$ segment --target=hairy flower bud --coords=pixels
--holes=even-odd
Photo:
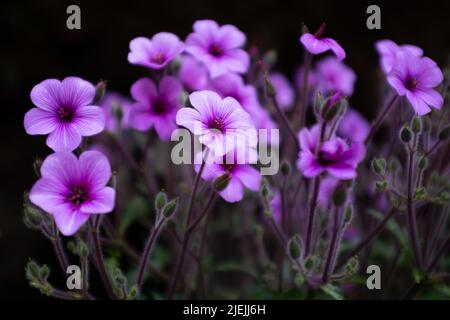
[[[422,130],[422,121],[420,117],[419,116],[415,116],[412,121],[411,126],[413,133],[417,134],[421,132]]]
[[[89,255],[89,249],[85,242],[81,240],[79,240],[78,245],[78,253],[81,258],[86,259]]]
[[[421,170],[425,170],[427,166],[428,162],[426,157],[422,155],[423,156],[419,156],[417,162],[418,168]]]
[[[411,129],[407,126],[403,126],[403,127],[400,131],[400,137],[401,141],[405,143],[409,143],[411,141],[412,137],[412,133]]]
[[[289,240],[288,245],[289,257],[290,255],[291,259],[296,260],[300,257],[300,252],[299,237],[300,236],[296,235]]]
[[[42,160],[40,158],[36,158],[34,162],[33,163],[33,168],[34,172],[39,179],[41,177],[40,170],[40,169],[42,165]]]
[[[102,80],[100,81],[99,81],[95,88],[95,94],[94,103],[96,103],[100,102],[103,98],[105,94],[106,90],[107,82]]]
[[[136,299],[136,298],[138,295],[138,289],[137,285],[134,285],[129,291],[127,298],[127,300],[132,300]]]
[[[383,192],[387,190],[389,185],[388,186],[388,182],[386,180],[382,180],[380,181],[376,181],[375,185],[377,193],[378,192]]]
[[[229,184],[230,180],[231,182],[231,177],[229,173],[227,172],[223,174],[215,179],[213,183],[215,190],[217,190],[219,192],[223,191]]]
[[[430,118],[428,116],[424,116],[422,119],[422,124],[424,133],[425,132],[431,132],[432,127]]]
[[[383,158],[374,158],[371,164],[373,172],[378,175],[384,177],[386,174],[386,160]]]
[[[177,210],[178,204],[178,198],[175,198],[167,203],[164,208],[162,212],[163,216],[167,218],[171,217],[173,213]]]
[[[418,200],[422,200],[426,199],[427,193],[427,191],[425,187],[421,186],[416,189],[414,195],[414,199],[420,201]]]
[[[282,174],[282,175],[286,177],[290,175],[291,171],[291,167],[290,163],[285,160],[283,160],[280,166],[280,170]]]
[[[265,72],[264,76],[264,80],[267,92],[267,95],[272,98],[275,98],[276,96],[276,91],[271,81],[270,80],[269,76],[267,72]]]
[[[160,210],[166,205],[167,199],[166,193],[164,191],[160,191],[155,198],[155,208],[156,210]]]

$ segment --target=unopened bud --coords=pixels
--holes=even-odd
[[[387,190],[388,188],[388,182],[386,180],[382,180],[380,181],[376,181],[375,185],[377,193],[378,192],[383,192]]]
[[[300,250],[298,240],[298,236],[293,236],[289,241],[288,245],[289,255],[293,260],[297,260],[300,256]]]
[[[100,102],[103,98],[105,94],[106,90],[107,82],[102,80],[97,83],[95,90],[95,95],[94,102],[96,103]]]
[[[418,200],[422,200],[426,199],[427,193],[427,192],[425,187],[421,186],[416,189],[414,195],[414,199],[420,201]]]
[[[405,126],[401,129],[400,134],[400,139],[405,143],[409,143],[411,141],[412,137],[412,133],[411,129],[407,126]]]
[[[428,116],[424,116],[422,119],[422,124],[424,133],[425,132],[431,132],[432,127],[430,118]]]
[[[352,204],[349,204],[346,209],[345,211],[344,220],[344,224],[346,224],[346,225],[350,223],[353,217],[353,208]]]
[[[418,168],[421,170],[425,170],[427,166],[427,164],[428,162],[426,157],[424,156],[420,156],[418,159]]]
[[[157,210],[161,210],[165,205],[167,201],[167,197],[165,192],[164,191],[160,191],[157,195],[155,199],[155,209]]]
[[[36,158],[34,162],[33,163],[33,168],[35,175],[39,178],[41,177],[40,170],[40,169],[42,165],[42,160],[40,158]]]
[[[134,285],[130,290],[127,297],[128,300],[132,300],[136,299],[136,298],[138,295],[138,290],[137,285]]]
[[[48,266],[44,264],[45,265],[42,265],[39,271],[39,277],[41,280],[42,281],[46,281],[49,275],[49,273],[50,271]]]
[[[291,171],[291,167],[290,163],[285,160],[283,160],[280,166],[280,170],[282,175],[286,177],[290,175]]]
[[[275,98],[276,96],[276,91],[267,73],[265,73],[264,76],[265,86],[266,84],[267,95],[272,98]]]
[[[412,131],[416,134],[420,133],[422,130],[422,122],[420,117],[419,116],[415,116],[412,121],[411,125]]]
[[[89,249],[85,242],[81,240],[80,240],[78,244],[78,252],[81,258],[86,259],[89,255]]]
[[[371,164],[372,165],[372,169],[374,172],[374,173],[383,177],[386,175],[386,160],[383,158],[374,158]]]
[[[167,203],[164,208],[162,213],[164,217],[168,218],[177,210],[178,204],[178,198],[175,198]]]

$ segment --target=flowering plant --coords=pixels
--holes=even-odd
[[[312,34],[306,28],[297,45],[304,47],[304,61],[293,82],[274,68],[273,56],[261,54],[257,48],[245,49],[246,35],[235,26],[219,24],[209,19],[195,22],[185,41],[170,32],[160,32],[150,38],[138,37],[130,41],[129,63],[149,73],[131,84],[129,97],[107,89],[103,81],[96,86],[78,77],[44,80],[31,90],[31,101],[35,106],[24,115],[24,128],[29,135],[47,135],[46,142],[52,153],[34,163],[37,179],[24,198],[24,221],[27,226],[39,231],[51,241],[64,277],[72,266],[79,267],[81,278],[71,287],[63,288],[52,285],[48,267],[30,260],[26,268],[26,276],[32,286],[49,296],[63,299],[254,298],[367,298],[371,287],[377,288],[382,280],[367,281],[366,266],[376,265],[384,271],[382,281],[386,297],[422,297],[450,290],[444,285],[449,276],[442,267],[449,262],[450,239],[447,220],[450,197],[449,171],[450,137],[448,95],[449,81],[436,62],[425,56],[421,48],[411,45],[398,45],[389,39],[376,42],[385,88],[378,114],[372,121],[366,118],[362,109],[350,107],[357,75],[347,63],[344,47],[332,38],[325,37],[325,24]],[[102,286],[96,285],[97,275]]]

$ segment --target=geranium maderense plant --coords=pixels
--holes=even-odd
[[[376,42],[385,91],[373,121],[365,117],[364,106],[351,105],[357,76],[342,46],[334,39],[325,37],[325,23],[314,34],[305,28],[299,44],[304,48],[304,62],[293,81],[275,69],[273,55],[261,55],[256,47],[246,52],[246,35],[237,27],[208,20],[194,22],[193,29],[184,42],[172,33],[160,32],[150,38],[138,37],[130,41],[129,63],[145,70],[149,75],[130,83],[129,95],[106,90],[104,81],[95,85],[78,77],[44,80],[31,90],[31,101],[35,106],[24,117],[25,131],[31,135],[46,135],[51,154],[35,161],[36,181],[24,198],[24,221],[28,227],[42,232],[53,244],[64,278],[69,266],[79,266],[81,278],[76,288],[55,287],[48,267],[30,260],[26,268],[26,276],[32,286],[49,296],[64,299],[254,298],[281,299],[323,298],[354,299],[370,297],[365,281],[367,265],[378,265],[383,271],[384,298],[423,298],[447,292],[445,267],[449,262],[450,235],[447,218],[450,198],[449,169],[450,137],[447,74],[417,46],[397,44],[389,39]]]

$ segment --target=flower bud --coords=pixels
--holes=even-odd
[[[39,279],[40,275],[40,268],[38,264],[33,260],[30,259],[27,264],[25,269],[26,271],[26,275],[27,279],[31,281],[37,279]]]
[[[285,160],[283,160],[280,166],[280,170],[282,175],[286,177],[290,175],[291,171],[291,167],[290,163]]]
[[[261,185],[261,191],[260,189],[261,195],[262,197],[267,200],[271,194],[270,191],[268,184],[266,180],[263,180],[263,183]]]
[[[81,240],[79,240],[78,245],[78,253],[81,258],[86,259],[89,255],[89,249],[85,242]]]
[[[94,103],[96,103],[100,102],[103,98],[105,94],[106,90],[107,82],[102,80],[97,83],[95,90],[95,94]]]
[[[121,121],[123,117],[123,113],[122,106],[119,102],[115,101],[114,100],[111,104],[111,110],[113,117],[119,121]]]
[[[447,205],[450,201],[450,193],[446,191],[443,191],[438,195],[437,200],[438,204],[443,205]]]
[[[422,119],[422,124],[424,133],[425,132],[431,132],[432,127],[430,118],[428,116],[424,116]]]
[[[400,132],[400,137],[401,141],[405,143],[409,143],[411,141],[412,137],[412,133],[411,129],[408,126],[404,125]]]
[[[155,208],[158,212],[160,210],[166,205],[167,199],[166,193],[164,191],[160,191],[155,198]]]
[[[326,102],[324,97],[323,96],[320,91],[316,91],[314,104],[313,109],[316,115],[319,116],[321,115],[321,111],[322,107],[325,103]]]
[[[347,191],[344,187],[340,186],[338,186],[334,191],[332,195],[333,203],[336,206],[342,206],[345,202],[347,198]]]
[[[289,256],[294,260],[297,260],[300,256],[300,251],[298,237],[296,234],[295,236],[290,239],[288,243]]]
[[[344,215],[344,224],[347,225],[350,223],[353,217],[353,208],[352,204],[349,204],[346,208]]]
[[[419,116],[415,116],[412,121],[411,126],[413,133],[417,134],[421,132],[422,130],[422,122],[420,117]]]
[[[272,83],[271,82],[267,72],[265,72],[264,77],[265,84],[267,92],[267,95],[272,98],[275,98],[276,96],[276,91]]]
[[[444,129],[440,131],[439,136],[438,136],[440,141],[443,141],[449,138],[450,136],[450,125],[444,128]]]
[[[42,222],[43,217],[40,211],[32,207],[32,205],[29,205],[25,207],[24,212],[24,223],[25,223],[27,227],[34,229],[38,229],[40,226]]]
[[[418,159],[418,168],[421,170],[425,170],[427,166],[428,162],[426,157],[422,155]]]
[[[265,217],[270,219],[273,218],[273,214],[271,210],[269,209],[264,209],[264,212],[263,213]]]
[[[392,158],[394,159],[391,159],[390,164],[390,169],[392,172],[396,172],[397,171],[399,167],[399,163],[397,159],[396,158]]]
[[[299,287],[303,285],[304,281],[305,280],[303,275],[299,272],[295,275],[294,281],[296,285],[297,286]]]
[[[420,187],[419,187],[415,190],[414,197],[415,200],[422,200],[426,199],[427,193],[426,188],[422,186]]]
[[[164,208],[162,213],[164,217],[168,218],[177,210],[178,204],[178,198],[175,198],[167,203]]]
[[[130,290],[127,297],[127,300],[132,300],[136,299],[136,298],[138,295],[138,289],[137,285],[134,285]]]
[[[127,281],[125,276],[124,276],[122,272],[119,268],[115,268],[113,272],[113,279],[116,286],[121,286],[121,287],[125,286]]]
[[[383,192],[387,190],[388,188],[388,182],[386,180],[382,180],[380,181],[376,181],[375,185],[377,193],[378,192]]]
[[[371,164],[372,168],[372,169],[374,173],[383,177],[386,175],[386,160],[383,158],[374,158]]]
[[[231,177],[229,173],[227,172],[226,172],[214,180],[213,184],[216,191],[217,190],[219,192],[223,191],[229,184],[230,180],[231,182]]]
[[[350,258],[350,260],[346,263],[345,268],[345,273],[347,276],[354,275],[358,270],[359,265],[359,261],[358,256],[354,256]]]
[[[40,170],[40,169],[42,165],[42,160],[40,158],[36,158],[33,163],[33,168],[34,172],[39,179],[41,177]]]
[[[44,264],[45,265],[42,265],[39,271],[39,277],[41,280],[42,281],[46,281],[49,275],[49,273],[50,271],[48,266]]]

